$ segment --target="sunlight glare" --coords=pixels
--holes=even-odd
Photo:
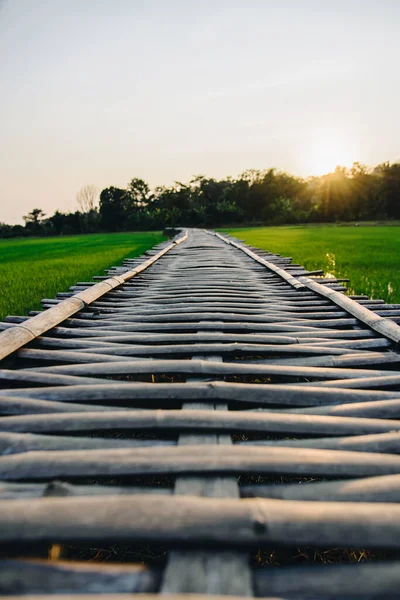
[[[307,161],[308,171],[311,175],[320,176],[334,171],[337,166],[349,168],[351,167],[357,156],[349,140],[338,132],[330,130],[321,130],[314,135],[311,141],[309,156]]]

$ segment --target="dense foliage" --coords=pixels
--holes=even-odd
[[[159,229],[178,225],[208,227],[217,227],[223,225],[240,225],[351,221],[386,219],[400,219],[400,163],[383,163],[372,170],[356,162],[350,170],[338,166],[334,172],[320,177],[302,179],[274,169],[263,171],[249,170],[238,177],[219,180],[199,175],[186,184],[177,182],[172,186],[151,188],[143,179],[133,178],[126,189],[111,187],[102,190],[98,209],[89,203],[90,209],[67,214],[57,211],[50,217],[46,218],[41,209],[34,209],[25,218],[25,226],[0,224],[0,237],[50,235]]]

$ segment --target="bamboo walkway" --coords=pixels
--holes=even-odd
[[[287,258],[254,249],[214,232],[190,229],[137,259],[129,259],[94,282],[81,282],[55,299],[43,299],[44,310],[32,317],[9,317],[0,326],[0,452],[0,595],[71,595],[76,600],[86,597],[151,599],[167,594],[177,598],[262,597],[272,600],[385,599],[400,598],[400,353],[400,306],[343,294],[345,280],[324,278],[322,271],[308,272]],[[315,554],[338,549],[362,549],[370,561],[314,565]],[[274,556],[282,556],[283,565],[276,566]],[[119,562],[103,562],[114,555]],[[133,563],[132,555],[146,564]]]

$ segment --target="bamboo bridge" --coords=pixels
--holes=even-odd
[[[273,600],[383,599],[400,598],[400,326],[400,306],[345,294],[344,280],[324,277],[322,271],[309,272],[289,258],[251,248],[230,237],[206,230],[187,230],[136,259],[130,259],[90,282],[80,282],[54,299],[43,299],[43,311],[26,317],[8,317],[0,326],[0,591],[1,595],[70,598],[152,599],[167,594],[176,599],[214,597],[261,597]],[[326,564],[316,564],[315,555],[327,552]],[[338,562],[329,559],[331,549],[340,549]]]

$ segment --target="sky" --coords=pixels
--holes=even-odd
[[[304,177],[334,170],[335,164],[350,166],[354,160],[369,165],[400,159],[400,0],[0,0],[0,222],[16,223],[35,206],[47,212],[77,210],[76,194],[83,185],[126,187],[132,177],[141,177],[153,186],[188,180],[196,173],[219,178],[253,169],[276,167]]]

